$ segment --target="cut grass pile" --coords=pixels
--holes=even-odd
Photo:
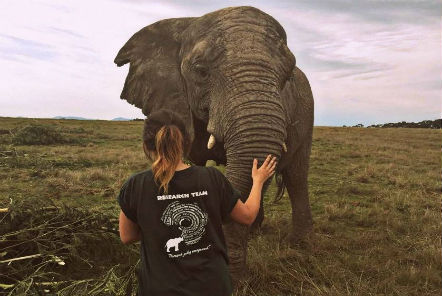
[[[23,200],[13,203],[1,220],[0,232],[2,236],[0,243],[2,268],[1,287],[10,295],[55,295],[93,295],[124,295],[128,292],[133,292],[137,289],[134,274],[135,264],[138,260],[138,250],[133,246],[128,248],[123,246],[116,238],[118,231],[115,227],[117,223],[116,216],[80,208],[57,206],[49,201],[44,201],[35,197],[28,200]]]
[[[440,130],[315,127],[309,178],[309,189],[314,222],[314,232],[301,245],[290,245],[288,239],[291,229],[291,210],[287,194],[277,203],[272,202],[276,188],[273,182],[265,196],[265,219],[261,231],[250,236],[248,252],[248,278],[236,295],[440,295],[442,291],[441,228],[441,187]],[[129,295],[136,285],[134,270],[138,260],[138,245],[123,246],[116,234],[118,211],[116,196],[124,180],[133,173],[148,168],[141,147],[142,122],[124,122],[20,119],[0,118],[2,130],[18,130],[31,123],[55,125],[58,130],[77,132],[66,133],[72,138],[81,138],[80,142],[46,145],[23,145],[13,144],[11,132],[0,132],[0,208],[9,208],[7,212],[0,213],[0,262],[0,292],[11,295],[70,295],[74,292],[78,295]]]

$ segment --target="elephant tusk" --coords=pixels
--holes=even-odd
[[[284,144],[283,142],[282,147],[285,153],[287,153],[287,147],[285,143]]]
[[[207,146],[208,149],[210,150],[214,146],[216,141],[214,136],[211,134],[208,141]]]

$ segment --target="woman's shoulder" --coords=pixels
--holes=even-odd
[[[153,173],[151,168],[149,168],[149,169],[133,173],[128,179],[127,182],[132,182],[145,179],[146,178],[148,178],[153,177]]]
[[[212,166],[207,166],[193,165],[188,169],[186,169],[190,172],[189,176],[192,175],[200,179],[201,178],[209,177],[211,179],[219,177],[216,175],[218,174],[222,174],[219,170]]]
[[[198,165],[194,166],[196,170],[197,170],[201,172],[212,174],[216,174],[219,173],[219,170],[216,168],[212,166],[196,166]]]
[[[207,167],[206,167],[209,171],[215,174],[220,175],[224,175],[222,171],[216,167],[214,166],[209,166]]]
[[[203,166],[205,167],[201,167],[205,170],[206,175],[208,175],[211,180],[217,184],[221,183],[224,176],[223,172],[216,167],[212,166]]]

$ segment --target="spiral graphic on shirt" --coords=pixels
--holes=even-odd
[[[161,221],[168,226],[177,225],[182,232],[181,236],[184,240],[185,244],[190,245],[197,243],[202,237],[205,232],[205,226],[208,221],[208,215],[201,210],[197,204],[193,203],[181,203],[176,201],[169,204],[164,211],[162,216]]]

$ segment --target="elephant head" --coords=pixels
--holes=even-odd
[[[287,117],[283,107],[281,91],[295,66],[295,58],[287,47],[285,30],[274,18],[253,7],[233,7],[223,9],[195,18],[177,18],[161,20],[142,29],[133,35],[121,49],[114,61],[119,66],[130,63],[129,71],[120,97],[141,109],[147,117],[152,111],[162,108],[171,109],[179,113],[185,121],[193,142],[204,139],[205,147],[195,147],[201,150],[207,150],[214,146],[221,148],[226,158],[226,174],[231,182],[244,194],[248,191],[251,185],[250,170],[253,158],[264,159],[267,154],[281,156],[281,151],[285,145]],[[204,125],[203,130],[194,125]]]

